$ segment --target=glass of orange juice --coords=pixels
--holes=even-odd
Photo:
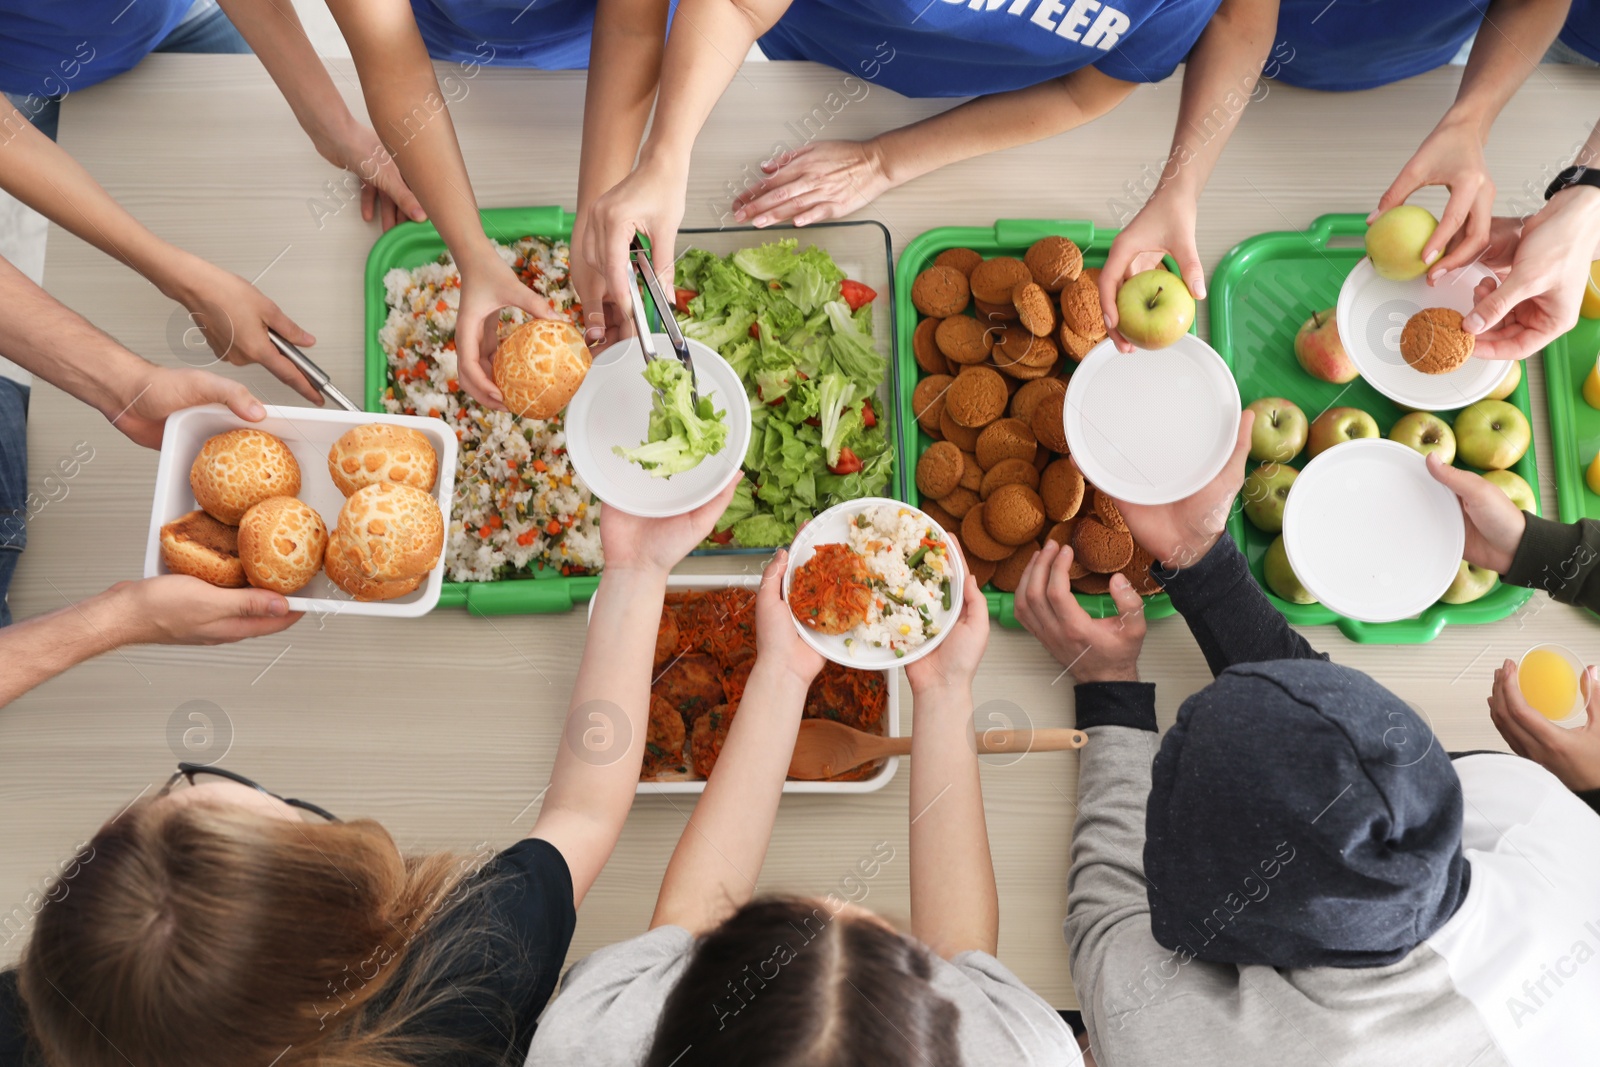
[[[1556,724],[1569,728],[1581,725],[1586,720],[1583,714],[1587,699],[1587,683],[1584,664],[1571,650],[1556,644],[1542,644],[1529,649],[1520,660],[1517,677],[1522,694],[1532,708]]]
[[[1580,305],[1580,316],[1589,319],[1600,319],[1600,261],[1596,261],[1591,264],[1590,273],[1586,289]]]

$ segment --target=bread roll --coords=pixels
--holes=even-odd
[[[231,588],[246,587],[248,583],[239,554],[238,529],[220,522],[202,510],[195,510],[163,526],[160,531],[161,556],[167,569],[173,573],[193,576],[217,586]]]
[[[389,581],[380,581],[370,578],[362,572],[350,538],[339,528],[330,538],[324,561],[324,569],[329,579],[337,586],[358,601],[383,601],[406,595],[418,588],[427,576],[426,572],[404,579]]]
[[[379,423],[354,427],[341,436],[328,453],[328,468],[331,479],[345,497],[370,484],[387,481],[408,485],[430,493],[437,482],[438,458],[426,435],[414,428]]]
[[[443,515],[433,496],[413,487],[390,482],[381,482],[360,489],[347,499],[339,515],[336,535],[345,538],[351,561],[368,580],[386,582],[411,578],[431,571],[440,558],[444,543]]]
[[[271,434],[255,429],[236,429],[210,438],[202,447],[191,468],[190,485],[196,501],[203,510],[221,522],[230,525],[239,525],[246,511],[259,502],[274,496],[294,497],[301,488],[301,472],[293,454],[283,442]]]
[[[535,319],[523,324],[500,342],[494,361],[494,380],[511,414],[530,418],[547,419],[560,412],[580,387],[590,367],[591,359],[582,335],[574,326],[565,321]]]
[[[238,548],[245,575],[251,585],[289,595],[304,587],[320,571],[328,541],[327,530],[320,516],[312,507],[293,497],[275,496],[253,505],[240,522]]]

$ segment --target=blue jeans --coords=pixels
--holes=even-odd
[[[247,54],[252,50],[219,7],[213,7],[210,11],[180,24],[154,48],[156,53]],[[28,95],[6,93],[8,99],[44,133],[53,141],[57,138],[61,96],[44,98],[42,107],[37,96],[30,103]]]
[[[0,376],[0,626],[9,625],[12,621],[7,594],[11,578],[26,542],[27,490],[26,420],[30,388]]]

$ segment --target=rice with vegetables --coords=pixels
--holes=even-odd
[[[910,508],[884,504],[870,508],[851,518],[847,544],[864,558],[874,593],[865,619],[845,636],[845,647],[855,650],[858,645],[892,649],[897,657],[924,644],[943,631],[943,617],[952,607],[956,575],[943,534],[924,516]]]
[[[485,581],[531,576],[548,569],[566,575],[597,571],[602,562],[599,528],[600,504],[577,477],[566,452],[562,418],[527,419],[481,407],[460,389],[454,336],[460,296],[460,274],[447,252],[435,261],[412,269],[394,268],[384,278],[389,313],[378,337],[388,363],[389,385],[384,394],[385,411],[440,418],[454,429],[460,444],[446,554],[446,576],[452,581]],[[556,311],[577,325],[582,315],[568,277],[568,244],[528,236],[496,250],[530,288],[545,297]],[[502,331],[529,318],[517,308],[502,311]]]

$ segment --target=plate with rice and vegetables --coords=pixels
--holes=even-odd
[[[960,616],[966,570],[947,533],[924,512],[887,498],[867,498],[831,507],[806,525],[793,544],[783,589],[799,634],[812,648],[834,663],[861,668],[887,668],[915,662],[936,649]]]

